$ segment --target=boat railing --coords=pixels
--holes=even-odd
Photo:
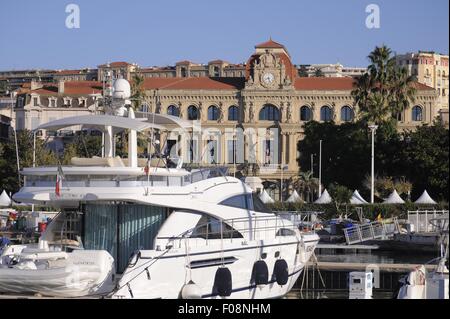
[[[298,226],[285,218],[278,216],[253,216],[249,217],[209,221],[198,225],[190,230],[184,232],[178,236],[172,237],[169,241],[172,245],[181,247],[187,238],[189,240],[202,239],[206,241],[206,246],[212,239],[216,244],[218,240],[224,241],[231,243],[238,241],[241,242],[249,240],[252,241],[273,239],[277,237],[296,236],[297,234],[296,230],[299,230]],[[311,229],[302,231],[302,233],[310,233],[315,232]]]
[[[281,217],[290,221],[301,229],[307,229],[316,230],[318,227],[321,228],[321,224],[319,216],[324,213],[320,211],[274,211],[274,213]]]
[[[140,175],[105,175],[97,174],[75,175],[66,174],[62,180],[62,188],[81,187],[164,187],[185,186],[205,180],[222,176],[227,176],[227,167],[212,167],[193,170],[182,176],[171,176],[169,170],[167,175],[155,175],[150,173],[148,176],[146,174]],[[56,173],[51,175],[28,175],[24,176],[24,183],[25,187],[54,187],[56,183]]]
[[[439,229],[430,221],[443,216],[448,216],[449,212],[448,210],[417,210],[415,211],[408,211],[408,215],[407,219],[409,224],[413,225],[413,231],[419,233],[439,232]]]

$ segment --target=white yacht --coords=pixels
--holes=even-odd
[[[73,158],[70,166],[24,168],[21,173],[24,177],[24,186],[13,196],[16,201],[60,208],[61,212],[50,224],[36,245],[20,245],[5,247],[0,260],[0,293],[62,297],[151,298],[280,298],[290,291],[313,252],[320,238],[313,232],[302,232],[291,221],[271,213],[246,184],[238,179],[228,176],[225,169],[218,167],[190,170],[183,168],[181,160],[171,159],[176,164],[171,168],[161,165],[162,159],[138,159],[136,133],[148,130],[167,130],[175,126],[184,129],[193,124],[175,117],[149,113],[141,118],[135,118],[133,109],[123,110],[125,103],[108,114],[63,119],[42,125],[39,129],[56,130],[77,125],[102,130],[104,138],[103,158]],[[128,159],[114,157],[114,135],[121,130],[129,130]],[[129,97],[127,82],[117,80],[114,86],[116,103]]]

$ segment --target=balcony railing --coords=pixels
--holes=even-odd
[[[141,175],[137,176],[101,175],[72,175],[66,174],[62,181],[62,188],[68,188],[77,187],[81,188],[88,187],[160,187],[185,186],[205,180],[213,178],[227,175],[227,168],[223,167],[213,167],[193,170],[188,174],[184,176],[170,176],[170,172],[168,175]],[[54,187],[56,183],[56,174],[54,175],[28,175],[24,177],[25,181],[25,187]]]

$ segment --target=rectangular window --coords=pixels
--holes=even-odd
[[[177,142],[177,140],[167,140],[167,145],[164,153],[165,153],[166,157],[167,155],[173,158],[178,157]]]
[[[215,140],[209,140],[207,144],[207,151],[206,149],[207,155],[206,153],[207,162],[208,164],[212,164],[219,163],[218,158],[219,158],[218,155],[219,152],[218,147],[218,142]]]
[[[227,163],[229,164],[233,164],[237,162],[236,143],[237,145],[236,140],[228,140],[227,143]]]
[[[274,164],[275,164],[274,157],[274,144],[272,140],[266,140],[263,145],[263,163],[267,165]]]
[[[53,99],[49,102],[51,103],[51,107],[56,107],[56,100]]]
[[[187,149],[188,163],[197,163],[199,162],[198,153],[198,144],[197,140],[190,140],[188,141],[187,142]]]
[[[33,99],[33,106],[38,106],[38,99],[39,98],[35,97]]]

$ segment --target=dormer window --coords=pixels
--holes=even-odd
[[[65,98],[64,101],[64,105],[67,107],[71,107],[72,103],[72,100],[69,98]]]
[[[84,107],[82,108],[86,107],[86,100],[84,99],[79,99],[79,107]]]
[[[33,106],[39,106],[39,101],[38,97],[33,97]]]
[[[55,106],[56,108],[56,99],[52,98],[50,100],[50,107],[54,108]]]

